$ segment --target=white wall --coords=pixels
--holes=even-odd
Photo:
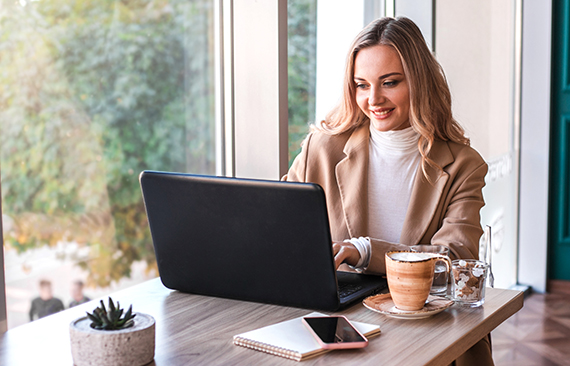
[[[486,178],[486,186],[483,191],[486,203],[481,212],[483,225],[491,225],[493,229],[493,268],[496,287],[507,288],[517,283],[517,225],[518,153],[515,132],[517,128],[513,101],[516,96],[513,87],[516,76],[513,61],[515,38],[514,8],[511,1],[476,0],[437,0],[436,5],[436,30],[435,35],[436,55],[447,75],[452,95],[454,116],[464,126],[473,146],[490,165],[490,171]]]
[[[520,240],[518,277],[521,284],[530,285],[537,292],[546,292],[547,272],[548,191],[549,167],[550,106],[551,50],[551,1],[523,1],[523,8],[522,90],[521,127],[521,149],[520,214],[519,236]]]

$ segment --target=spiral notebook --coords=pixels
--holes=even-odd
[[[302,322],[303,317],[325,316],[327,315],[316,312],[304,316],[271,325],[237,335],[233,336],[233,344],[274,355],[298,361],[301,361],[327,352],[331,350],[321,348],[319,344]],[[378,325],[350,321],[362,333],[368,338],[379,335],[381,331]]]

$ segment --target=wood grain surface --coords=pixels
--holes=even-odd
[[[247,302],[188,294],[172,291],[164,287],[158,278],[111,295],[124,305],[133,304],[133,311],[151,314],[156,320],[156,345],[154,362],[149,365],[251,365],[255,364],[274,365],[294,365],[293,361],[233,345],[232,337],[237,334],[310,313],[311,310]],[[391,318],[367,309],[359,303],[340,313],[352,320],[381,325],[382,334],[371,339],[365,349],[336,351],[302,362],[303,365],[323,364],[396,365],[447,365],[484,336],[523,307],[523,293],[518,291],[487,288],[485,306],[478,308],[465,308],[455,305],[441,313],[425,319],[406,320]],[[0,336],[0,365],[72,365],[69,341],[69,323],[94,308],[97,300],[85,304],[13,329]]]

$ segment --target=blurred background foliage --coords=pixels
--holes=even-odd
[[[104,287],[129,275],[133,261],[145,261],[149,271],[157,268],[138,181],[139,172],[146,169],[215,174],[213,55],[213,8],[211,0],[52,0],[30,1],[0,0],[0,134],[2,194],[5,248],[20,253],[43,246],[55,246],[59,243],[73,242],[89,249],[89,256],[77,258],[77,264],[88,272],[88,286]],[[290,159],[294,158],[314,116],[316,0],[290,0],[288,4],[289,18],[289,83]]]
[[[156,268],[154,254],[138,183],[138,174],[145,169],[184,171],[210,174],[214,172],[213,86],[212,53],[212,2],[204,0],[121,0],[44,0],[30,2],[1,1],[0,14],[0,136],[3,204],[5,217],[5,245],[21,252],[44,245],[53,246],[62,241],[75,242],[91,247],[89,256],[78,263],[89,272],[89,284],[102,287],[129,275],[132,261],[145,261],[150,269]]]
[[[289,166],[301,150],[300,145],[309,130],[309,124],[314,122],[315,116],[316,72],[316,56],[317,0],[288,0],[288,78],[289,148]]]

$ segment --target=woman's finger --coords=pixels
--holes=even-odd
[[[343,263],[347,256],[346,255],[346,250],[343,249],[345,248],[341,246],[339,251],[337,253],[334,258],[335,262],[335,267],[338,271],[339,266]]]
[[[350,243],[333,243],[333,252],[335,256],[335,265],[337,269],[341,264],[345,262],[348,264],[353,265],[357,264],[360,259],[360,254],[356,248]]]
[[[332,247],[333,249],[333,255],[336,256],[340,250],[341,249],[341,245],[338,243],[333,243]]]

